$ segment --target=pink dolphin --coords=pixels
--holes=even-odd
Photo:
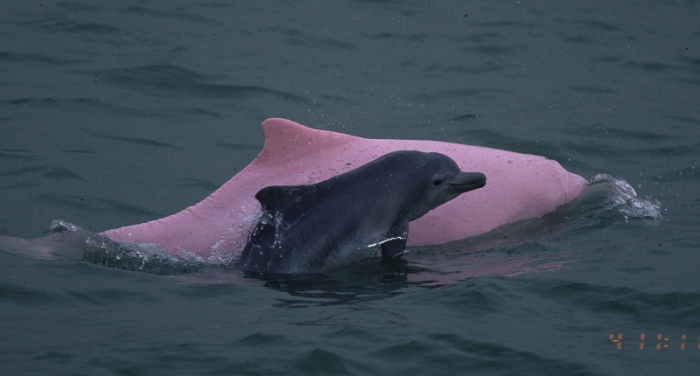
[[[507,223],[540,216],[577,197],[587,186],[586,180],[565,170],[555,161],[543,157],[481,147],[434,141],[380,139],[367,139],[329,131],[312,129],[288,120],[272,118],[261,123],[265,141],[263,149],[254,161],[201,202],[173,215],[148,222],[105,231],[104,235],[115,241],[137,243],[156,243],[167,253],[176,254],[186,250],[207,259],[217,258],[230,260],[238,256],[247,242],[249,232],[255,223],[260,206],[254,196],[261,188],[272,185],[295,185],[315,183],[355,168],[390,152],[401,149],[443,153],[455,159],[462,171],[483,172],[489,180],[485,188],[464,194],[410,223],[408,245],[431,245],[449,242],[485,233]]]

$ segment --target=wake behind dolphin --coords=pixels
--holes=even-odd
[[[255,196],[262,206],[262,214],[236,264],[239,269],[251,272],[280,273],[305,273],[323,271],[347,265],[372,256],[378,248],[385,259],[400,257],[405,249],[408,236],[409,222],[419,218],[428,212],[462,194],[486,186],[485,174],[462,172],[454,160],[442,154],[413,151],[397,151],[385,155],[358,168],[313,185],[291,186],[273,186],[262,189]]]

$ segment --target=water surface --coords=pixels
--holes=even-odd
[[[0,232],[32,239],[46,234],[52,220],[60,218],[96,232],[161,217],[198,202],[249,163],[262,148],[261,120],[283,116],[306,125],[365,137],[442,140],[544,155],[589,180],[603,172],[629,183],[641,200],[661,203],[661,219],[579,206],[564,232],[542,230],[551,218],[512,229],[516,242],[467,243],[413,251],[409,264],[387,267],[372,265],[346,270],[335,279],[258,280],[241,278],[218,268],[174,277],[104,267],[85,262],[37,260],[0,252],[0,368],[4,374],[427,374],[694,374],[700,365],[699,203],[700,119],[700,2],[681,2],[402,2],[380,1],[295,2],[259,1],[250,3],[157,1],[100,4],[84,1],[30,3],[10,1],[0,7]],[[467,270],[473,273],[448,284],[419,283],[406,278]],[[433,260],[456,259],[449,270],[436,268]],[[479,273],[487,265],[509,265],[500,273]]]

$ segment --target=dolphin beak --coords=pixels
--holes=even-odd
[[[470,191],[484,187],[486,184],[486,177],[483,173],[473,172],[461,172],[451,181],[447,184],[456,191],[464,193]]]

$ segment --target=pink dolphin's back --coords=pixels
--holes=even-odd
[[[173,215],[145,223],[104,231],[105,235],[114,241],[158,244],[168,253],[176,254],[185,250],[206,258],[210,256],[236,257],[246,244],[249,232],[255,223],[260,206],[254,195],[265,186],[312,184],[353,169],[394,150],[414,150],[443,153],[454,159],[462,171],[481,172],[487,176],[487,184],[484,188],[464,194],[410,223],[408,245],[429,245],[445,243],[485,233],[507,223],[540,216],[575,198],[585,189],[587,182],[582,177],[568,172],[555,161],[542,157],[474,146],[434,141],[378,139],[367,139],[324,130],[312,129],[286,119],[268,119],[261,125],[266,140],[263,149],[253,162],[201,202]]]

